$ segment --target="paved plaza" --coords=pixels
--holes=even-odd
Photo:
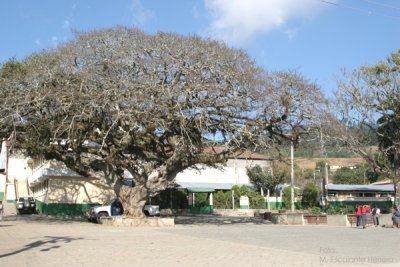
[[[370,227],[364,230],[353,228],[316,225],[312,226],[293,226],[275,225],[257,220],[238,220],[227,218],[195,217],[177,218],[175,227],[155,228],[146,227],[138,228],[104,226],[83,221],[45,218],[35,216],[6,216],[0,223],[0,266],[10,266],[14,267],[25,266],[146,266],[400,266],[400,256],[398,248],[400,233],[400,229]]]

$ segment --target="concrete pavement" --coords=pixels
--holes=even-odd
[[[230,223],[228,218],[212,219],[207,223],[203,220],[200,224],[196,223],[196,218],[178,218],[175,227],[163,228],[149,228],[109,227],[72,219],[66,220],[42,217],[35,215],[7,216],[0,223],[0,266],[128,266],[302,266],[400,266],[400,256],[398,252],[400,229],[370,227],[365,230],[345,227],[323,226],[290,226],[276,225],[247,221]]]

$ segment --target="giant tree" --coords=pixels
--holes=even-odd
[[[142,208],[148,198],[166,189],[179,171],[201,164],[212,165],[224,162],[230,153],[243,149],[268,149],[287,137],[287,129],[295,125],[296,129],[317,115],[311,112],[313,106],[308,104],[320,100],[321,94],[317,87],[296,74],[283,72],[270,74],[255,65],[245,52],[230,48],[219,41],[169,33],[148,34],[136,29],[120,27],[85,33],[77,33],[76,39],[54,49],[33,54],[19,62],[12,60],[3,64],[0,74],[0,88],[2,92],[0,115],[0,124],[3,136],[15,131],[15,142],[31,157],[41,155],[48,159],[56,159],[85,176],[103,177],[114,189],[123,204],[126,216],[143,217]],[[126,186],[122,181],[127,175],[133,177],[133,187]]]

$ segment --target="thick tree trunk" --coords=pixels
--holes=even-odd
[[[122,180],[117,180],[114,185],[114,189],[116,194],[121,201],[124,211],[124,215],[129,217],[140,218],[146,217],[145,216],[143,209],[150,196],[154,196],[167,188],[168,184],[168,180],[164,177],[163,177],[159,171],[155,171],[148,179],[145,184],[137,184],[133,187],[128,186],[123,183]]]
[[[124,211],[124,215],[129,216],[127,217],[142,218],[146,216],[143,212],[143,208],[147,201],[148,195],[148,189],[143,185],[139,185],[134,187],[130,187],[123,184],[119,179],[114,185],[114,189],[121,202],[123,206]]]

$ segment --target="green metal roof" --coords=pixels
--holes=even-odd
[[[198,193],[205,192],[213,192],[215,191],[214,188],[208,187],[191,187],[186,189],[190,192]]]

